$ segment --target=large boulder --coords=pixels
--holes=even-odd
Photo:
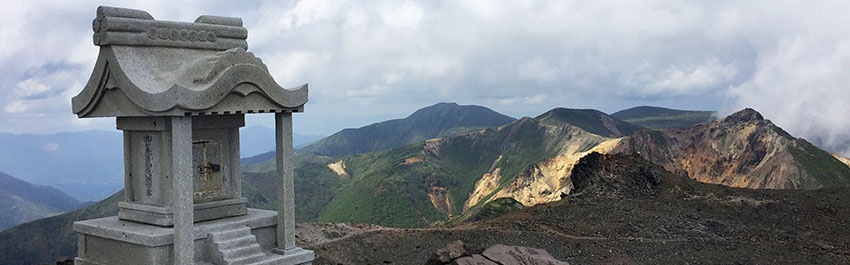
[[[560,261],[552,257],[546,250],[520,246],[509,246],[498,244],[485,249],[482,253],[468,253],[462,241],[457,240],[450,243],[444,248],[437,250],[425,265],[443,265],[447,264],[452,265],[570,265],[566,262]]]
[[[498,264],[507,265],[509,264],[514,265],[567,265],[569,263],[557,260],[550,255],[546,250],[520,246],[508,246],[497,244],[483,251],[482,255],[488,259]]]
[[[463,242],[459,240],[455,240],[447,245],[446,247],[438,250],[434,253],[426,264],[427,265],[436,265],[447,264],[459,258],[468,254],[466,250]]]

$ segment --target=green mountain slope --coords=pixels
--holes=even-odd
[[[711,121],[715,119],[716,112],[712,111],[702,111],[678,110],[658,107],[644,106],[641,106],[619,111],[610,115],[621,120],[647,128],[654,129],[679,128],[686,128],[697,124]]]
[[[82,205],[81,203],[72,197],[54,188],[46,186],[31,184],[21,180],[0,172],[0,231],[22,223],[54,215],[71,210]]]
[[[338,193],[339,188],[349,180],[339,176],[329,169],[328,165],[337,161],[330,157],[307,154],[303,154],[295,156],[295,182],[296,222],[316,221],[323,207]],[[259,164],[243,168],[243,196],[248,199],[248,207],[275,210],[276,194],[275,187],[276,169],[275,160],[271,159]]]
[[[58,257],[74,257],[76,252],[76,236],[71,226],[74,221],[84,220],[116,215],[118,211],[117,202],[123,199],[123,190],[104,200],[80,209],[67,213],[22,224],[7,230],[0,232],[0,264],[17,265],[30,265],[51,264],[55,263]]]
[[[546,124],[555,125],[564,123],[573,125],[595,134],[607,137],[620,137],[632,134],[635,131],[642,128],[608,115],[600,111],[591,109],[578,109],[556,108],[536,117],[536,119]]]
[[[389,149],[436,137],[455,134],[475,129],[499,126],[506,124],[514,120],[513,118],[503,115],[484,107],[472,105],[458,105],[454,103],[440,103],[418,110],[406,118],[381,122],[355,129],[346,129],[332,135],[302,149],[298,152],[307,152],[329,156],[335,156],[365,153]]]
[[[553,158],[567,151],[571,152],[584,151],[607,139],[567,124],[549,125],[530,118],[524,118],[501,127],[484,129],[455,136],[434,139],[384,151],[335,158],[305,155],[299,155],[296,159],[296,218],[304,221],[349,222],[354,221],[401,227],[415,227],[449,219],[464,212],[466,203],[477,181],[484,175],[497,171],[496,185],[503,186],[510,184],[516,177],[529,170],[539,161]],[[247,187],[261,187],[274,175],[273,162],[245,168]],[[496,193],[496,189],[483,192],[484,202],[489,193]],[[256,188],[259,193],[270,194],[271,190],[266,191]]]

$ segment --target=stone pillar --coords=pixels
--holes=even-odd
[[[173,264],[178,265],[194,265],[194,249],[193,224],[194,220],[193,203],[193,193],[192,128],[192,117],[187,116],[171,117],[171,141],[172,175],[172,185],[174,220],[174,251]]]
[[[278,220],[277,227],[277,247],[276,252],[284,253],[296,249],[295,239],[294,198],[294,166],[293,159],[294,153],[293,148],[292,117],[292,113],[288,112],[275,114],[276,154],[276,159],[277,179],[276,183]]]

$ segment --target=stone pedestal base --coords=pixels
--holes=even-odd
[[[196,264],[229,264],[237,262],[241,264],[311,264],[314,258],[314,252],[298,248],[287,251],[283,255],[272,252],[276,247],[277,212],[257,209],[248,209],[247,214],[242,216],[195,223],[193,233],[195,243],[194,258]],[[78,256],[75,260],[75,265],[132,265],[173,264],[173,228],[161,227],[129,221],[119,220],[117,216],[74,222],[74,229],[78,236]],[[237,246],[244,243],[244,247]]]
[[[163,207],[133,203],[123,202],[118,202],[119,212],[118,217],[122,220],[132,221],[166,227],[174,226],[173,221],[174,211],[169,207]],[[202,203],[193,204],[194,212],[194,221],[198,222],[237,216],[246,214],[246,198],[240,198],[238,199],[233,199]]]

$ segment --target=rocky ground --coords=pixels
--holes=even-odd
[[[701,183],[668,172],[635,155],[604,155],[592,154],[582,159],[572,173],[576,188],[573,194],[560,201],[511,212],[497,218],[471,223],[415,229],[399,229],[360,224],[303,224],[298,227],[299,245],[315,250],[317,255],[316,264],[425,264],[437,250],[456,240],[462,240],[470,253],[479,253],[494,245],[525,246],[545,250],[556,259],[574,264],[850,264],[850,189],[822,190],[748,190]]]

